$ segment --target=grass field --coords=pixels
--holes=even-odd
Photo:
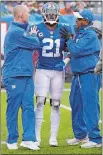
[[[66,142],[67,137],[72,138],[73,136],[71,121],[71,111],[63,108],[62,107],[60,108],[61,112],[61,119],[60,126],[58,134],[58,142],[59,146],[57,147],[50,147],[49,144],[50,126],[50,106],[47,101],[47,104],[45,105],[44,114],[44,119],[42,127],[42,131],[41,135],[42,135],[41,149],[39,151],[35,151],[29,150],[22,148],[19,147],[19,149],[15,151],[8,150],[5,144],[2,144],[1,154],[69,154],[67,155],[74,154],[86,154],[97,155],[102,154],[102,148],[98,148],[86,149],[80,148],[80,145],[74,146],[68,146]],[[6,141],[7,132],[6,123],[6,94],[7,93],[3,92],[1,94],[1,141]],[[66,106],[69,106],[69,102],[68,99],[70,91],[71,90],[65,90],[63,93],[61,105],[62,104]],[[18,140],[18,145],[19,145],[22,139],[22,132],[21,115],[21,111],[19,111],[18,121],[19,125],[19,130],[20,136]],[[70,84],[65,84],[65,88],[70,88]],[[101,99],[101,91],[100,93],[100,101]],[[100,129],[102,128],[100,123]],[[100,102],[101,104],[101,101]]]

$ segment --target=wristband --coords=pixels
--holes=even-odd
[[[70,58],[67,58],[63,60],[65,64],[66,66],[70,60]]]

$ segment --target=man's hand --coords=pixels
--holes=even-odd
[[[94,69],[94,73],[98,74],[102,72],[102,62],[103,61],[99,60],[95,68]]]
[[[31,27],[30,35],[34,34],[38,35],[36,34],[40,31],[39,30],[38,31],[36,26],[32,26],[34,27]]]
[[[66,42],[71,38],[72,40],[73,36],[70,32],[69,34],[69,31],[64,27],[63,26],[60,30],[60,34],[62,38],[64,38]]]

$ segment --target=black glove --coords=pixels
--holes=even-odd
[[[73,38],[73,35],[70,33],[69,32],[65,27],[62,27],[60,30],[60,34],[62,38],[64,38],[66,42],[71,38]]]

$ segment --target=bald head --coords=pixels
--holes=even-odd
[[[15,17],[20,14],[21,14],[26,11],[27,7],[24,5],[16,5],[13,10],[13,13],[14,17]]]
[[[26,5],[16,5],[13,10],[13,15],[15,20],[18,21],[23,22],[21,21],[28,20],[29,12],[29,10]]]

